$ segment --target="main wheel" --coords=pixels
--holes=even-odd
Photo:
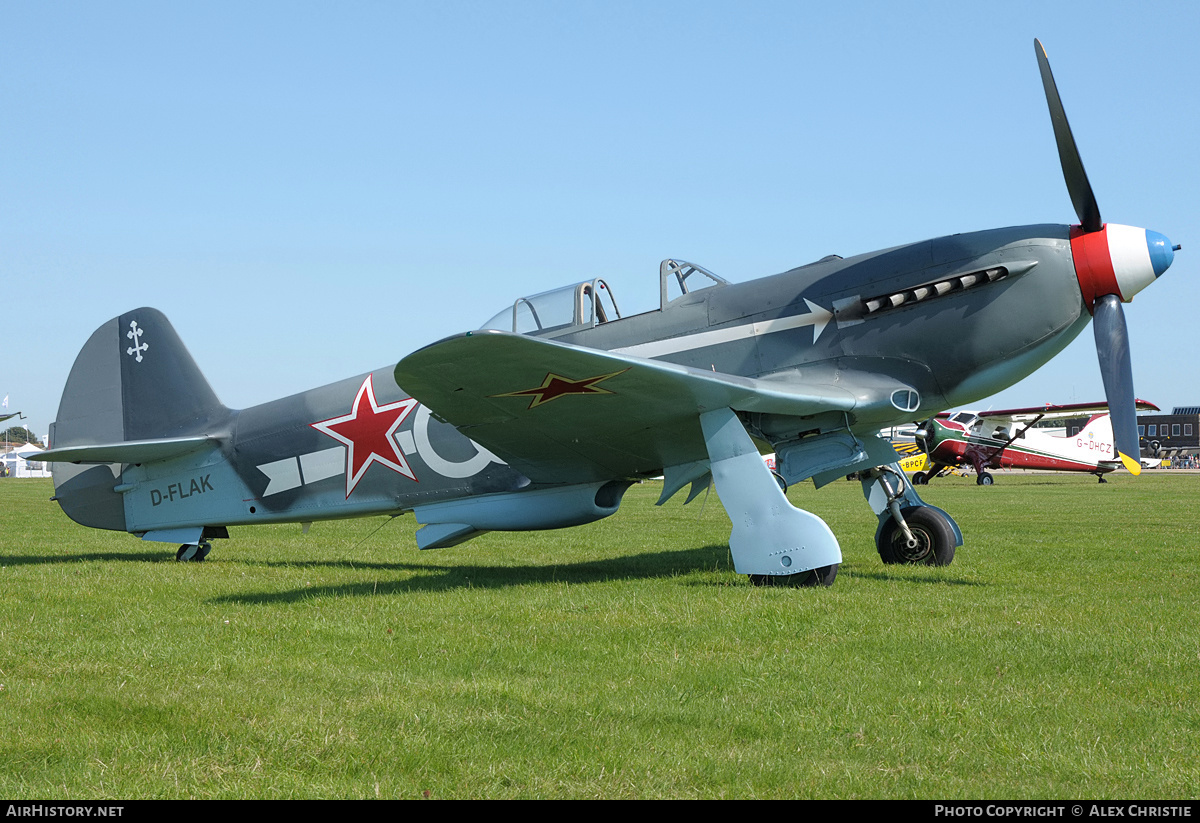
[[[980,473],[977,478],[977,484],[987,486],[993,485],[994,481],[993,476],[989,473],[985,471]]]
[[[893,518],[889,517],[879,535],[877,548],[884,564],[918,564],[942,566],[949,565],[954,559],[956,540],[955,532],[947,520],[939,511],[927,506],[906,507],[901,512],[916,542],[914,546],[909,546],[903,531]]]
[[[789,575],[747,575],[753,586],[807,587],[830,587],[836,578],[839,564],[833,564],[828,566],[817,568],[805,573],[800,573]]]
[[[211,550],[211,545],[205,541],[198,544],[185,544],[180,546],[176,554],[176,560],[180,562],[203,562]]]
[[[919,471],[912,475],[911,482],[915,485],[926,485],[928,481],[927,475],[923,472]]]

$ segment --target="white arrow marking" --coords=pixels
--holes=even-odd
[[[263,493],[264,497],[292,489],[301,485],[298,463],[294,456],[281,460],[257,466],[258,470],[268,477],[269,482]]]
[[[808,326],[813,326],[813,343],[815,344],[833,316],[831,312],[805,298],[809,313],[714,330],[614,349],[613,353],[628,354],[651,358],[705,347]]]
[[[344,473],[344,447],[336,446],[329,449],[299,455],[257,466],[258,470],[268,477],[269,483],[263,493],[264,497],[290,490],[294,488]],[[301,476],[303,470],[303,481]]]

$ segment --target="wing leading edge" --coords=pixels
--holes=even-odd
[[[1108,413],[1110,407],[1105,403],[1080,403],[1063,405],[1049,404],[1038,407],[998,410],[989,410],[977,413],[979,418],[990,421],[1011,422],[1024,422],[1030,420],[1044,420],[1074,418],[1089,415]],[[1161,411],[1158,407],[1150,402],[1138,399],[1135,404],[1137,411]]]

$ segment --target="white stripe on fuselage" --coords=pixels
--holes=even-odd
[[[714,330],[614,349],[613,353],[628,354],[650,358],[726,343],[813,325],[813,343],[815,344],[834,314],[805,298],[810,311],[808,313]]]
[[[268,484],[261,496],[266,497],[333,477],[344,475],[346,468],[346,447],[339,445],[331,448],[305,453],[256,466],[268,479]],[[485,469],[491,463],[506,465],[502,460],[472,441],[476,452],[471,458],[461,461],[451,461],[438,453],[431,441],[428,429],[431,413],[427,407],[418,405],[411,429],[396,432],[394,436],[396,443],[407,458],[417,454],[431,470],[446,478],[459,479],[471,477]]]

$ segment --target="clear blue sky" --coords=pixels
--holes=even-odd
[[[515,297],[596,276],[607,278],[626,314],[656,306],[657,263],[668,255],[697,262],[736,282],[776,272],[834,253],[844,256],[943,234],[1029,222],[1076,222],[1059,167],[1032,46],[1035,35],[1045,44],[1104,219],[1152,228],[1184,246],[1171,270],[1127,307],[1138,395],[1164,406],[1199,402],[1196,314],[1200,309],[1200,92],[1200,3],[1092,3],[511,2],[424,2],[239,3],[7,2],[0,6],[0,276],[7,304],[0,389],[44,436],[75,354],[96,326],[123,311],[149,304],[167,313],[225,404],[241,408],[389,364],[421,345],[480,324]],[[1103,393],[1090,330],[1042,371],[980,407],[1099,400]]]

